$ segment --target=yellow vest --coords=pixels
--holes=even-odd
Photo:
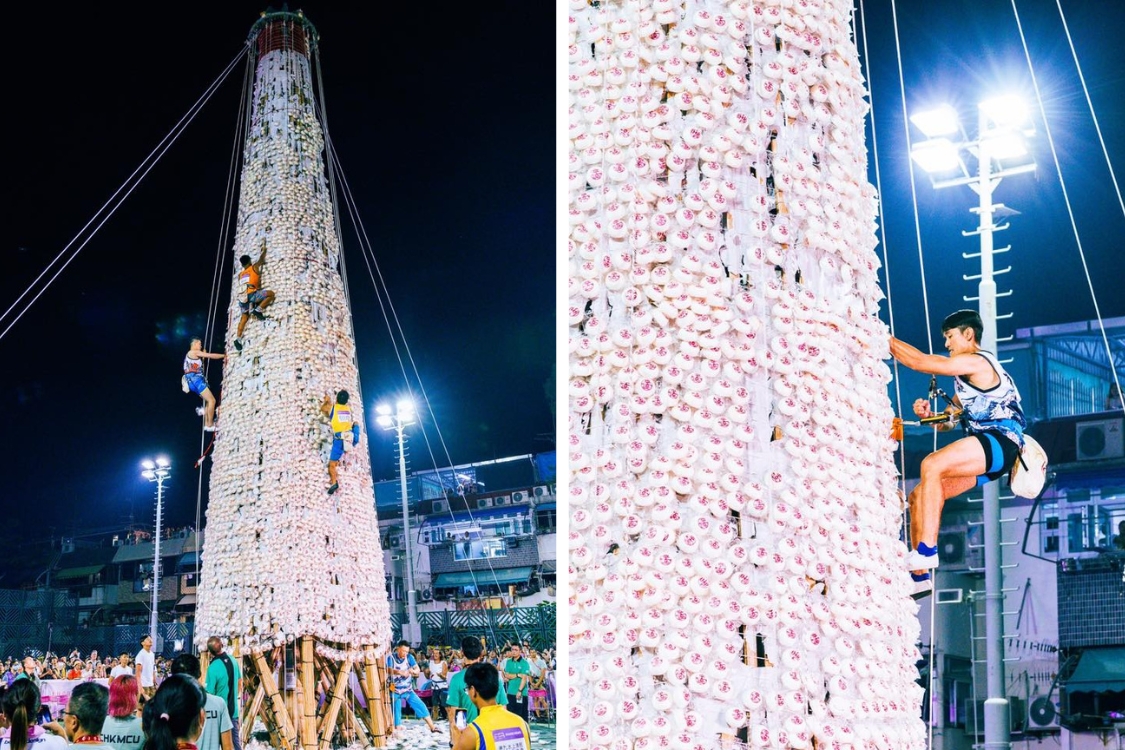
[[[523,720],[502,706],[494,705],[481,708],[480,715],[469,725],[476,731],[479,750],[530,750],[531,745],[528,727]]]
[[[331,420],[331,429],[334,434],[352,431],[353,421],[351,415],[351,407],[348,405],[342,405],[337,403],[333,405]]]

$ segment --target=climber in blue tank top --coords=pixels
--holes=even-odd
[[[1009,472],[1023,447],[1026,422],[1015,383],[993,354],[982,350],[980,343],[983,327],[979,313],[963,309],[948,316],[943,323],[942,330],[949,356],[928,355],[892,336],[890,346],[891,356],[910,369],[933,375],[948,375],[954,378],[955,396],[945,410],[946,420],[931,422],[939,431],[951,430],[958,421],[966,436],[930,454],[922,462],[920,482],[910,494],[911,524],[911,550],[907,562],[915,582],[915,598],[927,595],[933,590],[928,570],[938,566],[937,543],[942,507],[947,499],[999,478]],[[913,404],[914,413],[925,421],[941,415],[932,414],[929,400],[919,399]]]

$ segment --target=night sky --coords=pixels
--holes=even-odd
[[[431,4],[305,4],[301,8],[319,31],[329,129],[437,421],[424,423],[439,466],[551,450],[554,342],[554,145],[553,51],[549,42],[554,9],[537,3]],[[172,457],[174,475],[166,494],[167,522],[175,526],[194,522],[201,420],[193,412],[201,400],[180,390],[181,361],[191,336],[204,333],[245,66],[244,60],[173,146],[63,273],[0,342],[0,416],[6,436],[0,462],[5,533],[31,538],[108,527],[129,519],[152,523],[152,487],[138,476],[140,459],[162,452]],[[148,5],[142,13],[103,5],[72,13],[44,3],[24,4],[6,14],[9,65],[6,126],[5,201],[0,308],[6,310],[97,211],[234,58],[265,3],[239,2]],[[376,400],[400,395],[406,386],[344,206],[340,206],[363,393],[370,415]],[[369,442],[376,480],[396,475],[391,436],[378,430]],[[417,427],[412,428],[411,469],[433,467]],[[219,286],[221,311],[229,305],[230,258]],[[221,402],[218,367],[211,368],[210,382]],[[221,349],[225,332],[215,327],[215,349]],[[450,453],[442,453],[437,427]]]
[[[995,235],[995,248],[1012,245],[1012,251],[995,257],[996,269],[1012,266],[1012,272],[997,277],[998,291],[1015,290],[1012,296],[998,301],[998,313],[1015,313],[1011,319],[998,321],[999,336],[1012,335],[1019,328],[1094,320],[1096,315],[1068,215],[1009,0],[944,0],[936,4],[899,1],[897,5],[908,114],[913,114],[946,101],[958,108],[971,136],[976,127],[976,103],[995,94],[1014,93],[1024,96],[1034,116],[1036,135],[1029,141],[1039,171],[1004,179],[993,198],[1022,213],[1010,218],[1011,228]],[[1125,314],[1121,280],[1125,275],[1125,224],[1066,39],[1055,0],[1017,0],[1018,8],[1103,319]],[[927,347],[922,287],[909,180],[909,169],[890,0],[868,0],[864,5],[879,162],[883,186],[886,238],[896,334],[926,351]],[[976,296],[977,280],[963,281],[961,276],[979,273],[979,260],[960,257],[979,250],[979,237],[962,237],[960,231],[975,229],[977,197],[967,186],[934,190],[926,173],[916,169],[917,194],[934,351],[944,354],[939,323],[951,310],[978,305],[962,300],[962,295]],[[1125,27],[1125,4],[1072,2],[1061,3],[1110,157],[1120,181],[1125,179],[1125,52],[1120,36]],[[905,412],[914,398],[924,396],[925,378],[903,379]],[[875,182],[874,157],[868,121],[869,180]],[[911,140],[916,143],[925,138],[912,125]],[[857,41],[863,51],[862,25],[858,24]],[[886,300],[881,315],[888,320]]]

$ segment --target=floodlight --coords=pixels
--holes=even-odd
[[[414,402],[410,399],[401,399],[396,404],[396,410],[399,415],[406,416],[413,416],[415,409]]]
[[[145,459],[141,464],[143,469],[150,471],[155,469],[156,465],[153,461],[149,459]]]
[[[393,426],[394,422],[393,418],[387,414],[379,414],[376,419],[377,424],[385,428],[389,428]]]
[[[392,414],[392,409],[390,405],[383,403],[376,406],[376,413],[380,415],[388,415]]]
[[[991,158],[1001,160],[1016,159],[1027,155],[1028,151],[1025,141],[1019,134],[1009,131],[1001,131],[989,135],[981,141],[982,149],[987,151]]]
[[[142,477],[150,481],[155,479],[156,475],[154,471],[150,470],[146,470],[142,472]]]
[[[162,468],[166,468],[170,466],[169,458],[162,456],[156,458],[156,465]]]
[[[1029,118],[1028,108],[1023,100],[1015,95],[1005,95],[986,100],[979,104],[979,108],[992,123],[1001,128],[1018,128],[1026,124]]]
[[[951,106],[947,104],[911,116],[910,120],[929,138],[936,138],[944,136],[954,135],[960,131],[960,122],[956,110]]]
[[[937,138],[914,145],[911,151],[911,157],[923,170],[929,173],[945,173],[957,170],[961,164],[956,146],[946,138]]]

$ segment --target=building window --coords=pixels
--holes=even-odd
[[[507,543],[502,539],[495,538],[487,539],[475,539],[458,540],[453,543],[454,559],[458,561],[480,559],[507,557]]]
[[[557,520],[556,511],[553,507],[552,509],[536,510],[536,527],[539,532],[545,534],[557,532]]]

